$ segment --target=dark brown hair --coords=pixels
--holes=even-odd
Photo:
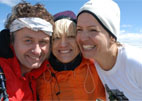
[[[12,9],[12,13],[8,15],[8,16],[7,20],[5,24],[5,28],[8,28],[9,30],[10,25],[14,20],[18,18],[22,18],[25,17],[23,18],[28,17],[36,17],[41,18],[49,22],[54,26],[54,23],[52,15],[45,9],[43,5],[38,3],[39,4],[31,5],[30,3],[24,2],[22,2],[20,3],[13,7],[15,8]]]

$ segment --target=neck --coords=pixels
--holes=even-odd
[[[111,69],[112,69],[116,62],[118,51],[117,45],[112,45],[112,46],[109,51],[103,54],[102,55],[99,59],[96,59],[97,63],[99,64],[102,69],[107,71]]]

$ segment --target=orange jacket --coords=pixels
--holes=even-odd
[[[100,80],[96,70],[93,63],[89,60],[85,59],[83,59],[81,63],[74,71],[70,70],[68,71],[64,71],[58,72],[53,70],[51,66],[50,65],[49,69],[40,76],[37,81],[37,92],[40,100],[92,100],[101,99],[104,101],[105,101],[105,91],[103,86]]]

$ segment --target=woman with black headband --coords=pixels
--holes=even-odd
[[[117,41],[118,35],[120,31],[120,10],[118,5],[112,0],[91,0],[87,2],[80,8],[78,15],[77,22],[77,41],[84,57],[91,59],[94,59],[94,64],[96,67],[98,73],[104,85],[108,85],[106,87],[109,95],[110,93],[109,87],[112,91],[116,91],[112,94],[118,93],[115,95],[110,97],[110,98],[117,97],[116,100],[121,101],[142,101],[142,50],[135,47],[130,46],[122,44]],[[114,101],[114,99],[112,100],[110,101]],[[122,99],[117,99],[120,98]]]
[[[37,81],[37,90],[38,96],[40,100],[92,100],[101,99],[105,101],[105,93],[104,88],[99,78],[93,63],[90,60],[83,58],[81,54],[75,39],[76,35],[76,18],[75,14],[71,11],[65,11],[63,12],[57,13],[54,17],[55,25],[55,29],[52,38],[52,51],[50,56],[49,61],[51,65],[46,72],[43,73]]]

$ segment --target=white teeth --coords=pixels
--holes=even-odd
[[[88,50],[92,49],[96,47],[95,45],[83,45],[83,48],[87,50]]]
[[[37,57],[31,57],[32,59],[39,60],[39,58]]]
[[[60,53],[67,54],[65,53],[69,53],[69,50],[63,50],[65,51],[61,50],[63,51],[60,50]]]

